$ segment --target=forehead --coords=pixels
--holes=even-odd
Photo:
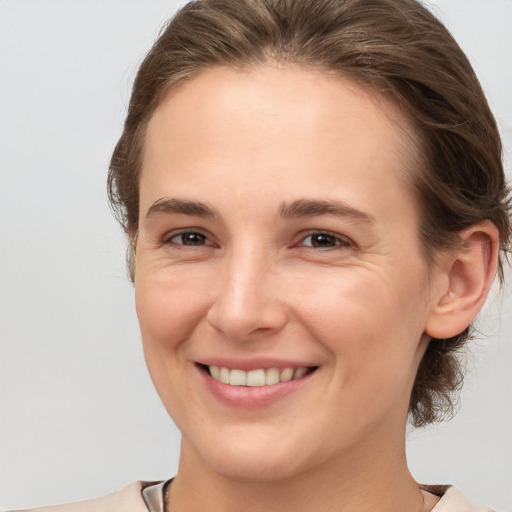
[[[344,78],[327,73],[295,66],[280,66],[267,64],[244,70],[220,67],[209,69],[175,88],[155,111],[147,129],[141,183],[141,200],[148,196],[176,195],[176,191],[187,195],[209,182],[212,195],[221,194],[215,184],[223,181],[226,194],[244,195],[248,199],[251,191],[256,194],[262,191],[280,201],[296,198],[283,196],[307,192],[325,195],[349,192],[358,201],[357,190],[378,192],[382,184],[378,180],[391,181],[405,192],[408,173],[414,159],[412,146],[403,127],[408,123],[390,101]]]

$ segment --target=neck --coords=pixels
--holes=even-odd
[[[259,481],[236,479],[219,474],[201,461],[192,447],[183,441],[178,473],[171,488],[169,509],[173,512],[213,510],[217,512],[237,512],[242,509],[246,512],[303,512],[318,511],[361,512],[378,510],[382,512],[401,510],[420,512],[424,507],[424,498],[407,467],[404,442],[396,444],[391,443],[382,450],[382,442],[376,445],[365,439],[365,451],[360,448],[339,457],[318,465],[302,473],[266,482],[263,476]]]

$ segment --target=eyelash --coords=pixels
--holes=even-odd
[[[325,231],[315,231],[302,238],[299,242],[292,245],[292,247],[303,247],[307,249],[314,249],[327,250],[339,248],[348,248],[353,246],[354,244],[350,239],[344,236]],[[217,245],[210,241],[206,235],[198,231],[191,230],[187,231],[184,230],[167,236],[162,242],[165,245],[170,245],[188,247],[193,247],[214,246]],[[313,240],[311,243],[305,244],[306,240],[314,238],[312,237],[324,237],[332,243],[335,244],[326,246],[318,245],[315,246]],[[200,237],[199,243],[185,243],[183,239],[186,235]],[[172,240],[178,237],[181,237],[181,243]],[[203,242],[211,242],[209,243],[201,243]]]
[[[340,248],[346,248],[350,247],[354,245],[350,239],[345,236],[340,235],[336,234],[326,231],[316,231],[311,233],[305,237],[301,239],[302,247],[305,247],[309,249],[315,249],[326,250]],[[324,237],[335,243],[334,245],[322,246],[320,245],[314,246],[313,243],[306,245],[303,243],[307,240],[314,237]]]
[[[211,242],[208,244],[204,243],[200,243],[194,244],[196,243],[187,244],[183,242],[183,237],[187,235],[194,235],[198,237],[203,241],[209,241],[208,237],[204,234],[198,231],[190,230],[184,230],[179,232],[173,233],[166,237],[162,241],[163,245],[169,245],[189,247],[195,247],[208,245],[213,247],[215,244]],[[182,237],[182,242],[180,243],[172,241],[178,237]]]

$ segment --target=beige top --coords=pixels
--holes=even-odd
[[[170,484],[171,480],[162,482],[135,482],[124,487],[118,491],[101,498],[73,503],[42,508],[28,509],[20,512],[148,512],[172,512],[164,507],[164,496],[165,486]],[[422,486],[427,490],[442,497],[431,512],[494,512],[486,507],[474,507],[455,486]]]

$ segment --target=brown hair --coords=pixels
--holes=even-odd
[[[497,127],[480,85],[465,55],[446,29],[429,11],[415,0],[199,0],[188,3],[170,21],[142,63],[135,80],[123,133],[113,153],[109,171],[108,188],[111,204],[132,245],[138,229],[139,201],[138,186],[146,126],[153,113],[170,89],[208,67],[219,65],[242,67],[275,60],[336,72],[392,99],[414,127],[412,136],[421,157],[419,168],[412,172],[412,181],[421,209],[420,237],[427,262],[433,263],[438,249],[457,247],[458,232],[486,218],[495,224],[500,234],[499,277],[503,277],[503,257],[509,246],[511,236],[510,205],[501,159],[501,142]],[[414,425],[419,426],[442,419],[452,410],[452,396],[462,383],[462,373],[456,353],[471,336],[470,327],[451,339],[432,340],[420,365],[412,393],[409,410]],[[130,276],[134,276],[133,247],[129,254]]]

